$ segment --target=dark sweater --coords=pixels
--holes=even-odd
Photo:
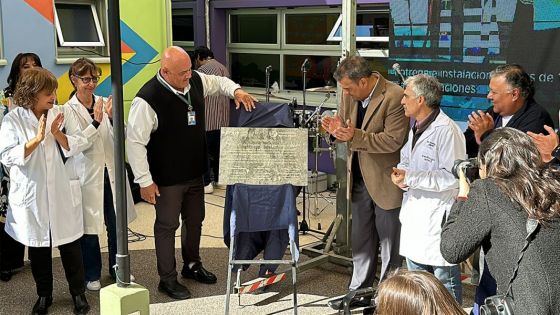
[[[193,72],[190,81],[190,88],[189,92],[193,109],[196,114],[196,126],[188,125],[188,105],[179,97],[165,87],[154,77],[144,85],[137,95],[146,101],[156,113],[158,121],[158,127],[151,135],[147,147],[147,157],[151,174],[155,183],[161,186],[169,186],[183,183],[201,176],[207,171],[207,151],[205,130],[204,101],[202,80],[197,73]]]
[[[499,294],[504,294],[515,267],[527,233],[526,229],[527,213],[520,205],[511,201],[491,179],[475,180],[466,201],[457,201],[452,207],[448,220],[443,228],[441,236],[441,251],[444,258],[451,263],[459,263],[468,258],[481,244],[485,253],[489,269],[496,280]],[[512,289],[515,306],[515,314],[548,315],[560,313],[560,221],[556,221],[540,229],[526,251]]]
[[[554,128],[554,123],[549,113],[541,106],[533,100],[530,99],[526,101],[525,105],[516,112],[506,126],[525,132],[530,131],[536,133],[542,133],[547,134],[547,133],[543,126],[547,125]],[[477,157],[479,146],[476,142],[476,139],[473,131],[468,127],[464,134],[466,141],[467,153],[469,157]],[[493,111],[493,107],[486,109],[486,113],[490,113],[496,123],[499,115]],[[482,136],[483,139],[491,133],[488,132]]]

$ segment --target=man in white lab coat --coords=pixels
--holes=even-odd
[[[435,77],[424,75],[417,75],[407,79],[405,92],[401,103],[404,107],[406,116],[415,118],[416,122],[409,133],[408,141],[402,149],[400,163],[393,169],[392,182],[405,191],[399,219],[401,220],[400,254],[406,258],[408,269],[428,271],[437,277],[461,305],[462,302],[462,291],[459,266],[448,263],[442,256],[440,250],[440,235],[442,226],[458,193],[458,181],[451,172],[455,160],[466,158],[466,149],[464,135],[456,123],[440,110],[440,103],[442,96],[442,87]]]

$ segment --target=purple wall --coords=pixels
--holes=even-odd
[[[210,13],[211,43],[211,48],[214,54],[216,60],[220,62],[225,65],[227,58],[226,54],[227,34],[227,15],[225,9],[216,9],[211,6],[210,9],[211,15]]]

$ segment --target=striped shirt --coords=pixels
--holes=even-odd
[[[227,96],[217,95],[213,95],[205,97],[205,109],[206,131],[219,130],[220,128],[229,126],[229,119],[230,101]],[[214,59],[210,59],[203,65],[198,68],[197,71],[206,74],[229,77],[229,73],[226,67]]]

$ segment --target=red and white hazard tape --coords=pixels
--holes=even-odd
[[[285,279],[286,277],[286,273],[281,273],[283,274],[273,275],[260,281],[253,283],[249,285],[240,287],[238,293],[238,294],[242,294],[249,293],[255,291],[260,288],[263,287],[279,282]]]

